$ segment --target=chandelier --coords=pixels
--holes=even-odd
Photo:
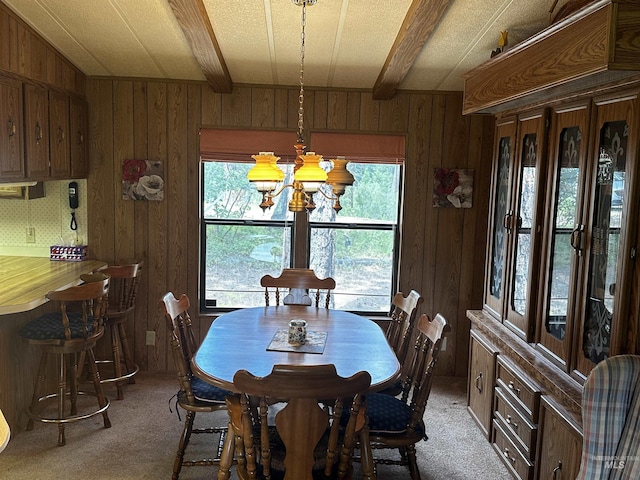
[[[337,212],[341,211],[340,197],[345,191],[345,187],[354,184],[354,177],[346,168],[348,161],[343,157],[337,157],[331,160],[333,167],[328,173],[320,166],[323,156],[313,152],[305,153],[304,134],[304,69],[305,47],[306,5],[313,6],[317,0],[291,0],[295,5],[302,6],[300,62],[300,81],[297,138],[295,146],[296,155],[293,180],[292,184],[285,184],[276,192],[277,185],[284,180],[285,174],[277,165],[279,158],[272,152],[262,152],[252,156],[256,163],[247,174],[247,178],[262,194],[262,201],[260,205],[263,211],[274,205],[273,199],[279,195],[287,188],[293,188],[293,193],[288,205],[288,209],[293,212],[309,212],[316,208],[312,197],[317,191],[330,200],[334,201],[333,209]],[[329,195],[322,190],[321,186],[326,184],[331,186],[334,195]]]

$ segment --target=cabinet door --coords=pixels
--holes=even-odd
[[[495,381],[495,366],[497,351],[493,346],[476,332],[472,330],[470,341],[470,359],[468,385],[468,410],[481,429],[485,436],[490,440],[491,428],[491,423],[493,411],[493,394]]]
[[[507,215],[507,223],[510,234],[508,248],[508,271],[506,315],[504,323],[518,335],[528,341],[532,338],[536,303],[531,285],[537,285],[538,264],[540,248],[542,211],[540,180],[544,173],[547,132],[547,112],[543,110],[518,116],[518,150],[513,174],[512,213]]]
[[[517,124],[514,117],[508,118],[499,118],[496,123],[491,195],[490,202],[489,234],[487,254],[487,271],[485,277],[485,308],[497,318],[502,319],[504,312],[504,289],[506,273],[506,259],[508,231],[504,222],[509,214],[510,192],[510,174],[514,156]]]
[[[71,164],[71,178],[87,178],[89,171],[89,167],[87,135],[87,102],[73,97],[70,100],[70,139],[69,137]]]
[[[575,422],[571,419],[547,397],[543,395],[541,403],[536,469],[537,473],[535,477],[540,480],[575,480],[580,467],[582,448],[582,434]]]
[[[48,93],[46,89],[32,85],[25,85],[25,159],[28,178],[41,180],[49,177],[49,134],[48,111]]]
[[[538,346],[550,359],[567,371],[569,365],[575,320],[574,316],[577,277],[581,256],[580,242],[585,230],[581,217],[585,178],[587,171],[588,136],[590,117],[590,101],[557,108],[552,113],[550,137],[550,157],[547,181],[547,196],[545,210],[548,216],[544,231],[545,243],[542,262],[541,302],[537,336]]]
[[[575,347],[575,374],[584,379],[595,364],[613,354],[621,353],[626,335],[630,288],[619,288],[630,284],[633,242],[629,239],[637,221],[638,208],[627,200],[630,196],[630,189],[633,184],[633,159],[638,141],[635,126],[637,98],[628,98],[617,101],[610,99],[596,100],[595,148],[591,160],[591,183],[588,187],[589,199],[585,216],[585,267],[581,286],[580,321]]]
[[[23,178],[25,174],[23,156],[23,146],[22,97],[22,87],[21,83],[3,79],[0,83],[0,124],[0,177],[2,180],[9,179],[19,179]]]
[[[51,178],[70,178],[70,159],[69,136],[69,96],[50,91],[49,96],[50,122],[50,174]]]

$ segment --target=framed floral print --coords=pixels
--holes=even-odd
[[[122,169],[122,198],[126,200],[146,200],[159,201],[164,199],[164,175],[162,161],[124,159]]]
[[[460,169],[436,168],[434,170],[433,207],[472,208],[473,184],[473,169]]]

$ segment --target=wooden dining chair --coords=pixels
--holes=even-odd
[[[185,421],[174,462],[172,480],[178,480],[180,472],[183,466],[212,466],[219,465],[220,455],[227,431],[226,425],[218,425],[211,427],[193,428],[195,417],[197,412],[211,412],[226,410],[225,398],[232,393],[219,388],[204,381],[193,375],[191,368],[191,360],[197,349],[197,343],[193,332],[191,319],[189,314],[190,302],[185,293],[178,300],[173,293],[167,292],[160,301],[160,308],[165,318],[170,337],[170,343],[177,372],[180,389],[177,395],[177,405],[186,411]],[[185,460],[185,451],[189,443],[192,433],[206,433],[218,435],[217,448],[215,457],[197,460]]]
[[[402,383],[409,374],[410,365],[406,358],[409,351],[417,314],[418,306],[423,303],[424,299],[417,291],[411,290],[409,294],[405,297],[402,292],[397,292],[393,299],[391,310],[389,316],[390,320],[385,333],[387,339],[397,357],[401,367],[401,377],[392,385],[380,392],[389,395],[396,396],[402,392]]]
[[[390,319],[386,332],[386,336],[397,357],[400,364],[403,365],[409,349],[409,345],[415,323],[418,307],[423,303],[424,299],[417,291],[411,290],[409,294],[405,297],[402,292],[398,292],[394,297],[392,303],[392,307],[389,315]]]
[[[368,438],[362,436],[359,440],[360,447],[367,442],[373,451],[381,449],[399,449],[400,459],[389,458],[379,459],[374,457],[374,462],[408,466],[412,480],[420,480],[420,473],[417,465],[415,444],[423,439],[427,439],[424,415],[432,384],[434,368],[444,339],[452,329],[443,316],[438,313],[432,321],[424,314],[419,317],[416,326],[414,351],[411,357],[411,367],[403,383],[401,394],[397,397],[380,393],[373,393],[367,396]],[[347,419],[343,416],[342,423],[346,424]]]
[[[20,331],[23,340],[42,349],[42,355],[37,374],[31,405],[27,409],[28,421],[27,430],[33,429],[34,421],[46,423],[54,423],[58,425],[58,446],[66,445],[65,424],[86,419],[98,414],[102,414],[105,429],[111,426],[107,411],[110,402],[104,395],[97,366],[95,360],[94,348],[97,341],[104,333],[104,322],[110,277],[104,274],[94,282],[70,287],[66,289],[47,293],[47,298],[57,303],[57,310],[43,315],[25,325]],[[80,390],[78,383],[78,367],[80,355],[86,353],[89,360],[90,375],[95,391]],[[78,395],[89,395],[97,398],[98,407],[88,412],[78,407],[77,401]],[[46,379],[52,368],[48,363],[49,358],[55,358],[57,375],[55,382]],[[57,412],[54,417],[45,408],[48,400],[57,401]],[[57,391],[53,393],[46,393],[47,386],[53,383],[57,384]],[[68,412],[66,406],[68,401],[70,405]]]
[[[338,377],[334,364],[324,365],[275,365],[270,374],[264,377],[256,377],[244,369],[234,374],[234,388],[242,393],[228,399],[231,427],[237,440],[235,449],[238,459],[238,476],[242,479],[261,479],[280,478],[284,480],[349,479],[352,475],[352,456],[357,434],[366,426],[364,400],[364,394],[370,386],[371,378],[368,372],[359,372],[348,378]],[[218,480],[229,479],[229,462],[222,458]],[[365,478],[373,478],[373,463]],[[340,425],[341,417],[347,418],[343,429]],[[227,460],[233,450],[229,447]]]
[[[310,294],[314,295],[314,304],[317,308],[320,304],[321,293],[324,292],[324,307],[329,308],[331,296],[331,291],[335,289],[336,283],[334,279],[330,277],[320,280],[312,269],[303,269],[293,268],[291,269],[283,269],[279,277],[274,277],[270,275],[264,275],[260,281],[261,286],[265,288],[265,300],[266,306],[270,306],[270,289],[274,290],[276,306],[280,304],[281,289],[288,289],[288,293],[283,299],[283,304],[288,305],[312,305]]]

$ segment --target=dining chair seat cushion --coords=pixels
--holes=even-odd
[[[60,312],[51,312],[41,316],[25,325],[20,330],[20,335],[26,339],[37,340],[66,340],[65,333]],[[78,339],[85,338],[93,334],[93,318],[89,316],[86,326],[87,331],[85,333],[85,325],[83,324],[81,312],[68,312],[69,324],[72,339]]]
[[[401,434],[406,432],[413,412],[411,407],[401,400],[395,397],[381,393],[374,393],[367,396],[367,413],[369,430],[371,434]],[[422,436],[425,434],[424,424],[420,421],[416,428],[416,434]]]
[[[216,403],[225,403],[226,396],[232,395],[232,392],[220,388],[204,381],[194,375],[191,378],[190,383],[194,396],[198,401]]]

